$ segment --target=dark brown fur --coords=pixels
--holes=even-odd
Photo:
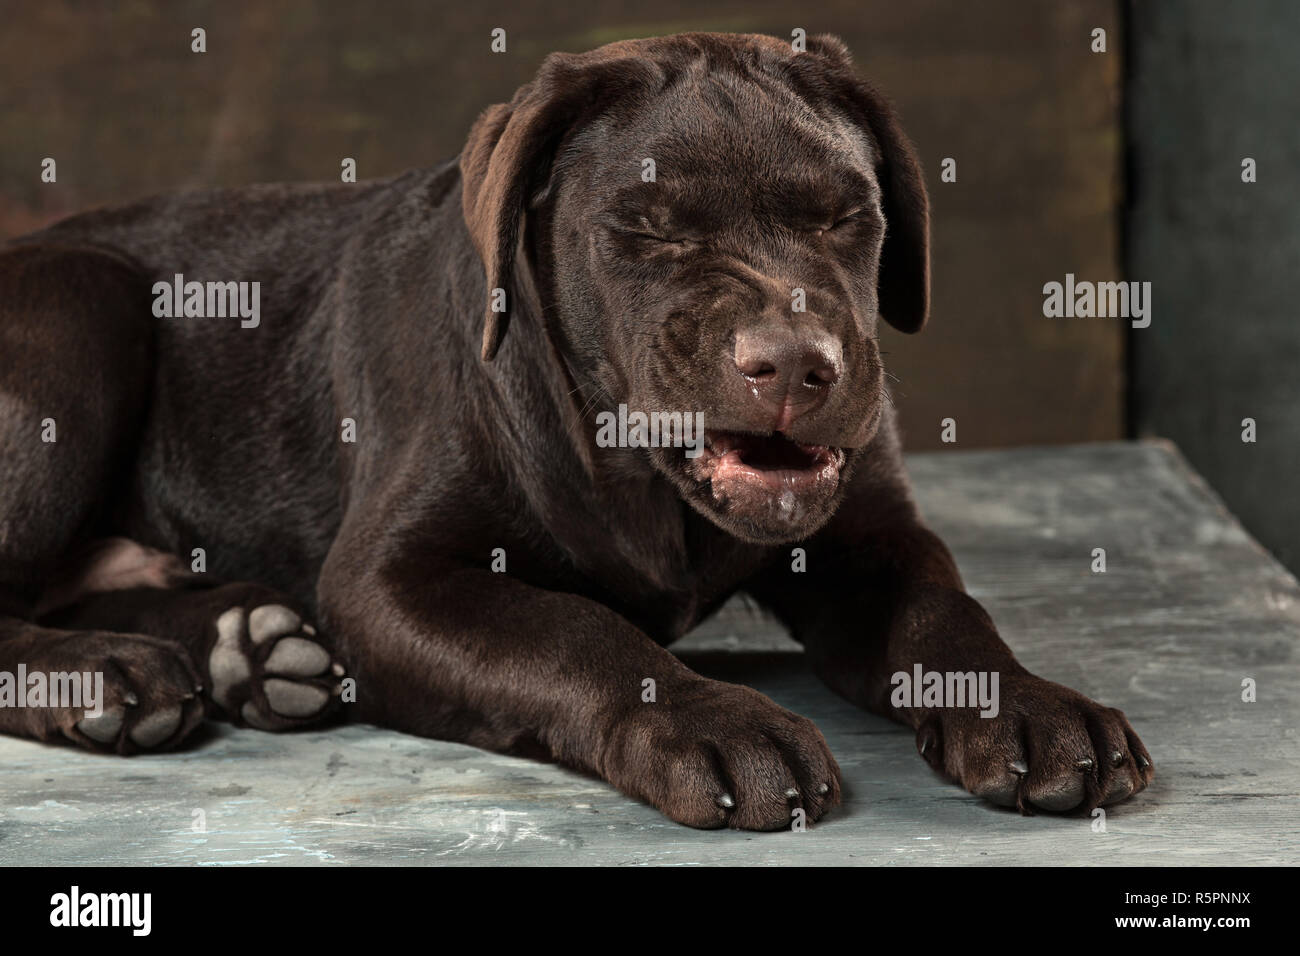
[[[134,692],[142,709],[182,700],[186,719],[163,747],[180,742],[214,704],[194,698],[221,610],[279,600],[312,619],[358,685],[347,715],[400,730],[561,761],[595,774],[690,826],[786,827],[796,806],[815,820],[840,800],[839,771],[817,728],[750,689],[700,678],[663,649],[735,593],[746,590],[781,616],[828,684],[851,701],[914,726],[925,759],[971,791],[999,803],[1062,810],[1126,798],[1151,780],[1151,760],[1122,714],[1023,671],[962,584],[945,546],[921,524],[903,472],[876,339],[877,316],[914,333],[928,317],[928,206],[920,167],[888,104],[857,78],[839,41],[814,37],[803,54],[769,38],[691,34],[548,57],[535,80],[476,122],[460,161],[366,185],[266,187],[184,194],[79,216],[0,250],[0,669],[104,666],[117,699]],[[770,434],[845,450],[838,482],[781,511],[750,491],[719,500],[678,449],[597,448],[593,415],[623,402],[636,409],[701,409],[710,428]],[[40,594],[84,542],[112,534],[178,555],[206,549],[210,583],[101,593],[35,621]],[[149,286],[176,273],[203,280],[260,280],[264,294],[261,327],[245,331],[232,319],[152,319]],[[921,662],[928,669],[1001,673],[1001,714],[987,720],[966,709],[891,708],[889,676]],[[738,341],[780,351],[822,341],[834,359],[834,383],[752,387],[734,365]],[[0,711],[0,731],[98,745],[77,732],[74,713]],[[58,444],[39,443],[43,418],[59,421]],[[508,290],[508,314],[486,306],[495,287]],[[358,443],[339,442],[341,419],[356,419]],[[808,572],[790,572],[790,548],[806,549]],[[808,312],[791,314],[791,288],[806,290]],[[656,158],[657,183],[641,182],[641,158]],[[490,571],[492,549],[504,548],[509,573]],[[657,702],[641,701],[643,679],[657,682]]]

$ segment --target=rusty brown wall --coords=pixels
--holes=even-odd
[[[1110,1],[812,0],[803,3],[570,0],[563,2],[233,2],[16,2],[0,2],[0,237],[14,236],[81,208],[184,185],[333,178],[343,156],[356,157],[362,178],[381,176],[453,155],[479,109],[508,97],[550,50],[582,50],[616,38],[689,30],[836,32],[850,44],[863,74],[891,93],[927,164],[934,203],[934,314],[931,327],[914,339],[888,333],[887,361],[898,379],[897,400],[911,448],[937,446],[941,418],[955,417],[960,447],[1114,438],[1122,432],[1122,329],[1114,320],[1049,320],[1042,317],[1042,284],[1070,273],[1093,279],[1118,278],[1121,44],[1116,4]],[[508,30],[508,53],[489,52],[489,31],[498,25]],[[41,184],[40,161],[49,155],[58,161],[58,183]],[[1108,29],[1109,53],[1091,53],[1089,31]],[[190,53],[190,29],[206,28],[208,53]],[[940,159],[957,159],[957,183],[939,182]]]

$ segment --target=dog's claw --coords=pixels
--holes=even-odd
[[[1115,749],[1110,755],[1110,762],[1113,767],[1118,768],[1124,763],[1124,752]]]
[[[1145,756],[1138,754],[1136,758],[1139,769],[1146,769],[1151,766],[1151,762]]]
[[[140,703],[136,693],[127,691],[123,696],[124,703],[129,706],[136,706]]]
[[[717,805],[723,808],[728,809],[734,808],[735,804],[734,798],[729,793],[724,793],[716,798]]]
[[[1075,770],[1081,772],[1086,772],[1092,770],[1094,767],[1094,761],[1090,758],[1085,758],[1078,759],[1075,763]]]
[[[784,796],[790,799],[796,798],[800,795],[796,788],[790,788],[784,791]]]
[[[1027,763],[1023,760],[1017,760],[1010,762],[1009,767],[1013,773],[1022,776],[1028,774],[1029,770]]]
[[[819,795],[824,795],[830,791],[830,785],[824,782],[819,786],[817,791]]]

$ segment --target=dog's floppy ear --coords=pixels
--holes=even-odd
[[[887,227],[879,267],[878,290],[880,312],[891,325],[907,334],[920,331],[928,318],[930,289],[929,246],[929,203],[921,166],[912,143],[904,133],[892,108],[882,95],[855,75],[847,47],[833,35],[819,35],[807,39],[807,51],[830,65],[832,96],[871,133],[881,152],[877,173]]]
[[[645,61],[598,52],[590,54],[549,54],[534,80],[519,89],[509,104],[493,105],[473,125],[460,161],[463,184],[463,211],[469,233],[486,269],[488,293],[482,343],[482,359],[492,361],[505,334],[514,302],[511,280],[525,207],[535,188],[544,182],[559,141],[579,120],[643,76]],[[504,311],[495,311],[501,295],[494,290],[504,290]]]

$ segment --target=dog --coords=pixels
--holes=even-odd
[[[825,684],[853,703],[913,727],[922,758],[977,797],[1025,812],[1087,810],[1137,794],[1153,779],[1152,759],[1123,714],[1025,670],[963,586],[950,552],[922,522],[908,487],[876,335],[880,318],[909,334],[929,317],[929,211],[921,164],[885,98],[857,76],[846,47],[834,36],[809,37],[804,48],[758,35],[681,34],[547,56],[534,80],[479,116],[458,159],[379,182],[193,191],[83,214],[6,244],[0,254],[0,671],[104,673],[102,714],[64,706],[0,709],[0,731],[123,754],[174,748],[207,717],[276,732],[343,718],[563,764],[595,775],[689,827],[770,830],[819,819],[841,801],[840,770],[817,727],[753,690],[696,675],[665,648],[739,591],[784,622]],[[994,676],[999,700],[992,713],[901,686],[920,673]]]

